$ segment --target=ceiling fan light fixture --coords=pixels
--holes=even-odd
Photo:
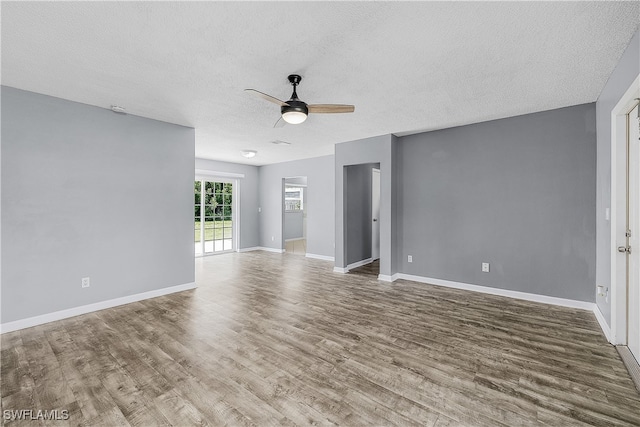
[[[285,121],[290,124],[299,124],[304,122],[307,118],[307,114],[303,113],[304,112],[292,111],[288,111],[284,113],[283,112],[282,116]]]
[[[304,122],[307,118],[308,113],[308,109],[305,103],[300,101],[290,100],[286,102],[288,105],[281,107],[281,112],[283,120],[290,124],[299,124]]]
[[[241,153],[243,157],[248,158],[252,158],[256,156],[257,152],[258,151],[252,150],[242,150]]]

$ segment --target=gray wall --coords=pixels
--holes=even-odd
[[[298,176],[307,176],[308,196],[305,200],[307,219],[307,254],[311,254],[334,257],[334,248],[333,231],[335,226],[334,219],[334,156],[324,156],[315,158],[281,163],[263,166],[259,167],[259,204],[263,211],[259,214],[260,232],[260,246],[277,249],[284,249],[283,234],[283,202],[282,195],[284,178]]]
[[[396,152],[398,143],[396,138],[393,134],[336,144],[335,167],[335,238],[336,242],[335,257],[335,264],[337,268],[345,268],[348,264],[347,235],[349,231],[349,222],[346,217],[347,211],[344,206],[346,187],[348,182],[345,178],[346,167],[359,164],[376,163],[380,164],[381,178],[380,223],[380,275],[385,276],[390,276],[398,272],[397,261],[395,253],[397,235],[396,231],[397,211],[398,174]]]
[[[640,73],[640,32],[636,32],[614,71],[609,78],[596,103],[597,127],[597,207],[596,211],[597,247],[597,270],[596,279],[598,284],[611,288],[610,277],[611,271],[610,222],[606,220],[605,213],[606,209],[610,208],[611,192],[611,112],[624,93]],[[611,305],[604,297],[598,297],[596,303],[610,326]]]
[[[401,271],[408,274],[584,301],[595,301],[595,175],[596,153],[595,104],[587,104],[561,109],[403,137],[398,148],[398,169],[401,173],[399,197],[399,242],[396,248]],[[491,273],[481,273],[481,262],[491,262]],[[413,255],[413,263],[407,263],[407,255]]]
[[[194,129],[128,115],[120,115],[104,109],[2,86],[2,163],[1,167],[2,239],[2,319],[3,323],[194,281],[192,219],[194,139]],[[91,277],[91,287],[81,289],[81,277]]]
[[[295,239],[299,239],[303,238],[303,221],[304,213],[301,211],[297,211],[295,212],[285,212],[284,225],[284,236],[285,240]]]
[[[205,170],[213,172],[218,172],[238,174],[243,174],[245,178],[239,178],[240,208],[240,241],[238,247],[240,249],[256,247],[260,245],[259,233],[258,194],[258,167],[254,166],[196,158],[195,161],[195,169]]]
[[[371,251],[372,247],[372,215],[371,211],[372,195],[371,191],[372,183],[372,170],[374,167],[379,168],[379,164],[364,164],[360,165],[354,165],[345,167],[345,203],[346,214],[345,218],[347,265],[370,258],[372,255]]]

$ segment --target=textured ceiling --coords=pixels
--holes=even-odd
[[[595,101],[640,21],[640,2],[201,2],[2,2],[2,84],[97,106],[121,105],[133,114],[196,128],[196,156],[249,164],[263,164],[333,154],[335,143],[390,133],[402,135]],[[345,103],[357,106],[354,114],[311,115],[304,124],[272,128],[279,116],[279,107],[242,92],[246,88],[253,88],[287,100],[292,90],[285,77],[293,72],[304,76],[297,94],[307,103]],[[240,155],[241,148],[258,150],[256,158],[246,159]],[[291,145],[271,145],[272,140],[288,141]]]

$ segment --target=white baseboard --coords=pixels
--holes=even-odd
[[[396,273],[390,276],[388,275],[379,274],[377,278],[378,280],[388,282],[394,282],[399,278],[400,274],[401,273]]]
[[[299,237],[297,238],[285,239],[285,242],[294,241],[305,240],[305,237]]]
[[[72,308],[5,323],[0,325],[0,333],[5,333],[27,328],[80,315],[139,301],[196,288],[196,283],[193,282],[169,287],[108,300]]]
[[[238,252],[244,253],[242,252],[259,251],[263,251],[277,253],[283,253],[286,251],[283,249],[271,248],[259,246],[254,247],[244,248],[238,250]]]
[[[248,248],[241,248],[236,251],[240,253],[247,252],[261,250],[261,247],[250,247]]]
[[[613,344],[611,335],[611,331],[609,326],[606,321],[603,314],[597,305],[598,304],[593,304],[593,312],[608,342]]]
[[[286,251],[283,249],[272,248],[266,247],[259,247],[255,250],[266,251],[266,252],[279,253],[283,253]]]
[[[347,265],[346,269],[349,270],[351,270],[355,268],[369,264],[374,261],[373,260],[372,258],[367,258],[369,259],[366,259]]]
[[[283,249],[271,248],[259,246],[255,247],[245,248],[238,250],[238,252],[262,251],[277,253],[283,253],[286,251]]]
[[[374,260],[372,258],[368,258],[368,259],[363,260],[350,264],[343,268],[341,267],[334,267],[334,272],[344,274],[348,273],[350,270],[370,263]]]
[[[397,278],[401,279],[408,280],[435,285],[484,293],[508,297],[530,301],[581,309],[592,311],[594,303],[567,299],[548,296],[490,287],[476,285],[439,279],[430,278],[399,273]]]
[[[320,255],[316,254],[307,253],[304,255],[308,258],[323,260],[328,261],[335,262],[335,258],[331,256]]]

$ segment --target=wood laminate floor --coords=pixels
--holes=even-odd
[[[640,398],[614,347],[606,343],[592,312],[546,305],[404,281],[393,283],[378,282],[372,274],[333,274],[331,262],[256,251],[200,258],[195,261],[198,289],[147,300],[2,335],[2,410],[67,410],[68,421],[39,422],[2,421],[7,425],[125,425],[142,426],[165,425],[342,425],[355,426],[418,425],[423,426],[640,425]]]

